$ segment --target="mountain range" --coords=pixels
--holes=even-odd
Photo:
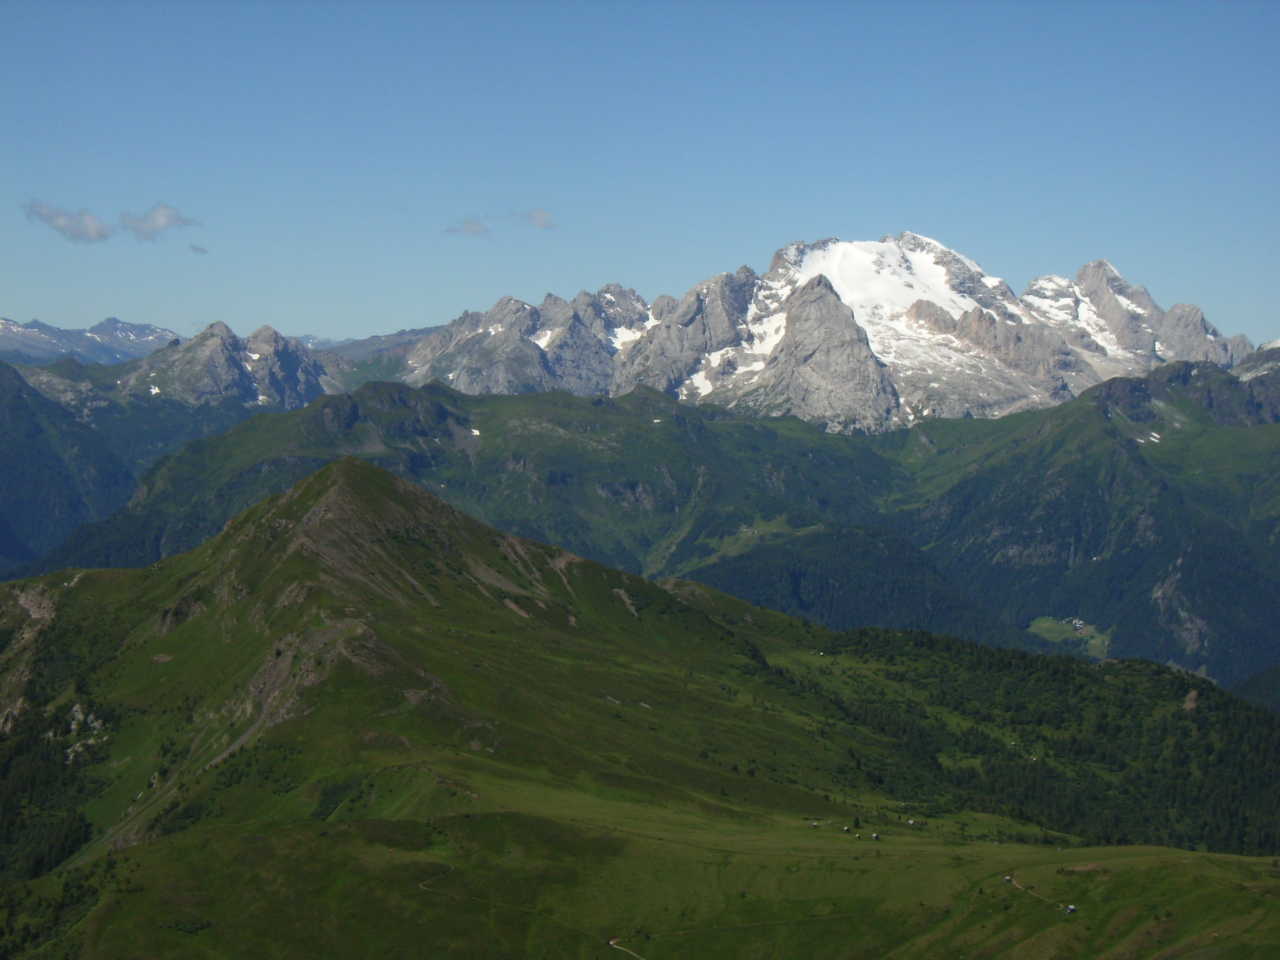
[[[1170,361],[1208,361],[1230,368],[1254,350],[1244,336],[1223,337],[1197,307],[1179,303],[1166,311],[1104,259],[1087,264],[1071,279],[1053,274],[1036,278],[1020,296],[969,258],[931,239],[908,232],[876,241],[793,243],[778,251],[764,275],[745,267],[703,281],[680,298],[662,295],[651,303],[617,283],[567,300],[550,294],[537,306],[506,296],[485,312],[467,312],[444,326],[354,340],[314,350],[265,326],[242,341],[223,323],[213,324],[190,342],[170,344],[94,390],[52,373],[24,372],[35,386],[65,406],[105,404],[125,395],[166,396],[191,406],[234,400],[248,408],[290,408],[323,392],[343,392],[376,378],[419,386],[437,380],[462,392],[510,394],[562,390],[581,396],[618,396],[644,386],[691,403],[710,403],[765,415],[794,415],[835,432],[883,432],[931,418],[991,417],[1060,403],[1113,376],[1138,376]]]

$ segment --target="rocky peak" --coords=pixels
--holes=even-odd
[[[116,317],[108,317],[91,327],[87,332],[98,338],[122,344],[130,344],[142,354],[157,346],[167,344],[175,339],[181,339],[176,332],[149,324],[137,324],[126,322]]]
[[[1042,275],[1031,280],[1023,294],[1023,298],[1031,296],[1049,299],[1067,295],[1073,292],[1073,281],[1066,277],[1058,275]]]
[[[209,325],[192,339],[192,342],[213,339],[222,341],[235,340],[236,336],[230,327],[225,323],[221,321],[215,321]]]
[[[794,241],[775,252],[771,260],[767,275],[769,276],[797,269],[807,254],[824,251],[843,242],[834,236],[811,242]]]
[[[114,335],[131,326],[126,324],[117,317],[108,317],[93,326],[89,328],[89,332],[101,335]],[[148,326],[147,329],[156,329]]]
[[[833,298],[838,301],[839,297],[829,278],[823,274],[818,274],[795,291],[787,300],[785,304],[789,314],[794,310],[804,309],[814,304],[825,302]],[[849,319],[853,319],[852,311],[849,311]]]
[[[852,310],[840,298],[831,280],[820,273],[791,293],[782,305],[784,319],[780,337],[756,375],[731,380],[724,386],[731,403],[742,403],[773,414],[788,414],[824,424],[829,431],[881,430],[898,419],[901,405],[887,367],[872,351],[866,331],[859,325]],[[755,364],[745,364],[743,370],[751,375]]]
[[[1080,268],[1077,274],[1077,282],[1083,293],[1099,307],[1113,303],[1127,314],[1133,316],[1145,316],[1160,311],[1145,288],[1129,283],[1109,261],[1096,260]]]
[[[277,350],[286,346],[288,340],[270,325],[263,325],[251,333],[247,338],[246,343],[257,346]]]
[[[323,382],[327,377],[323,366],[300,342],[287,339],[271,327],[263,325],[242,341],[224,322],[214,322],[190,340],[152,353],[119,381],[118,389],[123,395],[162,402],[173,401],[189,405],[238,402],[247,406],[280,407],[290,409],[301,406],[325,392]]]

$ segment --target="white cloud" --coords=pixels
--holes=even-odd
[[[176,208],[164,203],[156,203],[149,211],[140,217],[125,213],[121,214],[120,221],[124,228],[132,231],[139,240],[154,240],[158,234],[173,228],[196,225],[198,221],[184,216]]]
[[[529,224],[538,229],[542,230],[553,229],[555,225],[552,215],[549,211],[541,208],[536,208],[521,215]]]
[[[85,209],[75,213],[57,208],[36,199],[22,205],[28,219],[44,223],[61,234],[70,241],[82,243],[100,242],[109,238],[113,231],[110,225]]]
[[[466,218],[447,227],[444,231],[449,234],[475,237],[488,235],[496,229],[508,228],[514,223],[522,223],[540,230],[554,229],[556,225],[552,213],[539,207],[527,211],[494,216],[481,216]]]
[[[490,233],[490,227],[482,219],[469,218],[446,228],[446,233],[469,236],[481,236]]]

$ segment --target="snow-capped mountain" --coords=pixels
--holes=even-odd
[[[0,358],[18,362],[38,363],[69,355],[84,363],[117,363],[144,356],[178,339],[178,334],[173,331],[147,324],[133,324],[111,317],[86,330],[71,330],[55,327],[37,320],[22,324],[0,317]]]
[[[1053,275],[1035,278],[1021,296],[970,259],[920,234],[905,233],[877,241],[794,243],[778,251],[763,276],[746,267],[709,278],[678,299],[661,295],[651,303],[617,283],[567,300],[549,294],[538,306],[507,297],[486,312],[468,312],[444,327],[348,342],[315,352],[265,326],[242,341],[223,324],[214,324],[188,342],[168,344],[120,372],[107,394],[173,399],[185,404],[235,402],[249,406],[294,408],[322,393],[352,388],[372,376],[420,385],[437,379],[467,393],[519,393],[562,389],[580,395],[618,395],[644,385],[677,397],[775,415],[792,414],[838,432],[887,430],[929,417],[991,417],[1061,402],[1096,383],[1118,375],[1140,375],[1168,360],[1208,360],[1230,367],[1253,351],[1244,337],[1224,338],[1193,305],[1161,309],[1143,287],[1130,284],[1105,260],[1086,264],[1073,279]],[[69,408],[80,410],[103,399],[103,385],[31,369],[27,380]],[[109,321],[84,334],[96,338],[139,336],[130,325]]]
[[[1047,275],[1034,280],[1020,298],[1000,277],[990,276],[974,261],[928,238],[910,232],[877,241],[794,243],[778,251],[764,276],[746,267],[710,278],[678,300],[664,295],[648,305],[635,291],[612,285],[569,301],[549,295],[539,307],[506,297],[486,313],[468,312],[449,325],[428,332],[407,352],[405,380],[416,385],[439,379],[464,392],[509,393],[562,389],[581,395],[623,393],[644,385],[696,402],[708,402],[819,421],[834,431],[890,429],[929,416],[995,416],[1061,402],[1097,382],[1118,375],[1136,375],[1171,360],[1208,360],[1230,366],[1253,350],[1244,337],[1223,338],[1193,305],[1161,309],[1144,288],[1130,284],[1105,260],[1086,264],[1073,279]]]

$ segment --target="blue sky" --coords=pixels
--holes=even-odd
[[[0,316],[84,328],[109,315],[191,333],[218,319],[244,334],[266,322],[289,334],[360,336],[440,323],[509,294],[531,301],[618,281],[651,299],[745,264],[763,271],[777,248],[792,240],[871,239],[908,229],[940,239],[1020,289],[1036,274],[1070,272],[1103,256],[1162,303],[1196,302],[1221,329],[1260,341],[1280,336],[1276,299],[1279,3],[1232,0],[1168,3],[622,3],[199,2],[0,2],[0,116],[7,135],[0,166]]]

